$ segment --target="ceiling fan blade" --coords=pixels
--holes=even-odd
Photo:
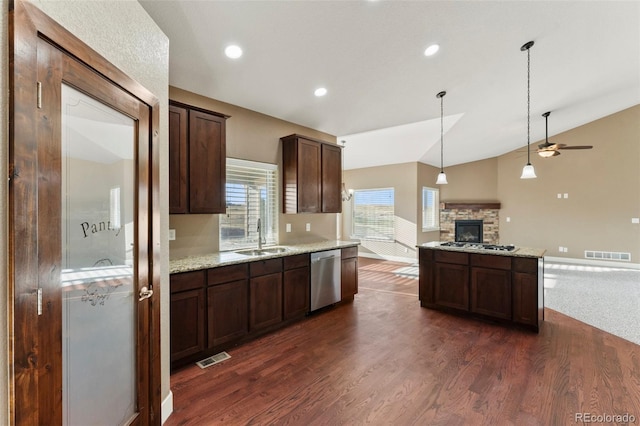
[[[594,147],[592,146],[566,146],[562,147],[557,148],[559,149],[591,149]]]

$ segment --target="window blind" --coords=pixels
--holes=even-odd
[[[278,201],[277,192],[278,184],[277,165],[228,158],[226,164],[226,214],[220,216],[220,251],[256,247],[258,243],[257,223],[259,217],[261,221],[263,244],[276,244],[278,232]]]
[[[439,230],[439,190],[433,188],[423,187],[422,192],[422,227],[423,231],[434,230]]]
[[[367,240],[395,240],[394,191],[393,187],[383,189],[354,190],[353,206],[352,231],[354,237]]]

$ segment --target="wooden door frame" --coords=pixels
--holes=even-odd
[[[149,283],[155,291],[149,302],[150,345],[149,352],[149,424],[161,425],[160,304],[160,231],[159,178],[159,101],[153,94],[113,65],[29,2],[16,0],[9,4],[9,79],[10,87],[9,110],[9,183],[8,308],[10,383],[10,419],[12,424],[37,425],[39,415],[38,396],[38,372],[43,367],[38,364],[39,343],[33,319],[37,316],[38,251],[38,228],[36,210],[38,194],[37,155],[37,129],[38,111],[36,107],[37,91],[37,39],[45,40],[94,71],[111,83],[148,105],[150,109],[149,144],[149,238],[148,248],[149,264]],[[23,214],[26,205],[34,210],[29,214]]]

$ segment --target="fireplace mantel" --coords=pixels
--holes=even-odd
[[[444,202],[440,203],[440,209],[469,209],[473,210],[494,209],[500,209],[502,205],[498,202]]]

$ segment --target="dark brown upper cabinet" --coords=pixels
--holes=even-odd
[[[342,212],[341,193],[341,176],[342,172],[341,161],[341,148],[337,145],[304,136],[294,134],[281,138],[283,150],[283,212],[287,214],[296,213],[338,213]]]
[[[169,209],[171,214],[192,213],[225,213],[226,207],[225,185],[226,181],[226,119],[230,117],[218,113],[171,101],[169,116]]]

